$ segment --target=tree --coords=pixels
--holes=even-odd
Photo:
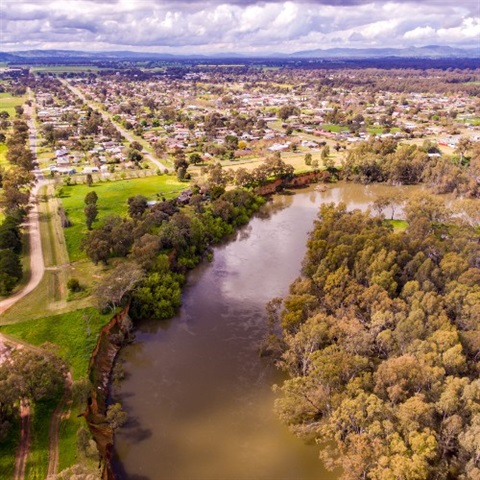
[[[232,150],[236,150],[238,147],[238,137],[235,135],[226,135],[225,138],[225,145],[227,149]]]
[[[143,150],[143,146],[138,142],[137,141],[134,141],[130,144],[130,148],[136,150],[140,152]]]
[[[202,157],[198,152],[194,152],[190,154],[188,162],[193,165],[196,165],[202,162]]]
[[[298,107],[291,105],[284,105],[279,108],[277,112],[277,116],[283,121],[287,120],[290,116],[297,115],[301,112],[300,111]]]
[[[22,266],[18,255],[10,249],[0,250],[0,295],[8,295],[21,278],[22,276]]]
[[[321,155],[322,160],[326,160],[329,157],[330,153],[330,147],[327,145],[325,145],[322,150]]]
[[[148,207],[148,203],[147,198],[142,195],[136,195],[136,196],[128,198],[128,210],[129,216],[133,219],[140,219]]]
[[[174,160],[174,168],[177,172],[180,168],[184,168],[185,172],[188,167],[188,162],[187,162],[185,153],[181,150],[179,150],[175,153]]]
[[[458,141],[455,148],[456,152],[460,155],[460,161],[463,162],[465,154],[472,146],[472,142],[469,138],[465,137],[461,137]]]
[[[4,172],[2,180],[3,188],[3,198],[1,202],[4,208],[8,211],[13,211],[19,209],[25,209],[29,202],[30,194],[30,188],[33,184],[35,178],[33,174],[20,167],[14,167]]]
[[[74,293],[79,292],[82,290],[82,287],[78,279],[74,278],[70,278],[67,282],[67,289]]]
[[[87,173],[86,178],[86,182],[87,186],[91,187],[93,184],[93,177],[91,173]]]
[[[15,254],[20,254],[22,250],[22,237],[20,231],[20,220],[13,217],[14,216],[8,215],[4,220],[0,226],[0,250],[5,249],[11,249]]]
[[[374,210],[380,215],[382,214],[385,209],[390,208],[391,210],[391,220],[393,220],[395,215],[395,210],[397,206],[403,204],[404,200],[400,192],[395,192],[391,194],[387,194],[379,195],[374,202],[373,205]]]
[[[310,153],[306,153],[304,159],[305,164],[308,166],[310,166],[312,163],[312,154]]]
[[[96,266],[99,262],[103,262],[106,265],[110,256],[111,248],[111,237],[102,229],[92,231],[82,240],[82,248],[91,260]]]
[[[181,304],[181,291],[180,282],[181,276],[164,271],[160,272],[155,272],[148,274],[142,283],[135,291],[133,297],[132,311],[135,318],[143,319],[141,318],[166,319],[172,317]]]
[[[132,291],[136,285],[142,278],[144,274],[143,270],[136,264],[132,262],[128,266],[128,268],[121,264],[114,268],[96,287],[93,293],[97,305],[102,312],[110,307],[113,311],[122,304],[122,302],[126,295]]]
[[[92,229],[92,225],[95,220],[96,220],[98,213],[98,209],[95,203],[90,203],[85,206],[84,211],[86,217],[86,221],[87,229],[90,230]]]
[[[45,353],[41,354],[32,352],[25,349],[17,349],[12,354],[12,359],[15,371],[21,376],[21,385],[20,389],[23,395],[34,401],[55,398],[63,387],[64,381],[63,376],[64,366],[58,357]]]
[[[87,193],[84,199],[84,203],[87,205],[92,204],[96,205],[98,200],[98,196],[96,192],[95,191],[91,191]]]
[[[127,159],[132,162],[136,163],[140,162],[143,158],[142,152],[141,154],[139,150],[132,148],[130,148],[127,153]]]
[[[341,467],[343,480],[366,478],[377,480],[403,478],[415,479],[456,477],[462,479],[474,478],[478,468],[478,401],[470,403],[478,394],[478,339],[478,320],[472,322],[472,306],[480,300],[480,269],[470,249],[478,250],[478,237],[469,223],[453,217],[445,207],[426,194],[411,200],[405,209],[409,225],[407,231],[396,233],[380,219],[359,211],[348,212],[345,205],[323,205],[309,241],[301,277],[292,284],[281,316],[283,352],[278,364],[290,376],[277,391],[280,395],[274,406],[280,417],[297,435],[328,445],[319,454],[329,468]],[[386,207],[381,200],[378,211]]]
[[[159,237],[150,233],[146,233],[141,237],[135,240],[134,244],[132,248],[132,257],[142,268],[146,269],[150,269],[154,266],[156,258],[161,248],[161,242]]]

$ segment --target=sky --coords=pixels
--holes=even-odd
[[[253,53],[289,53],[305,50],[344,47],[355,48],[402,47],[433,45],[445,45],[457,47],[480,47],[480,0],[405,0],[383,1],[361,0],[292,0],[287,1],[227,0],[1,0],[0,51],[40,49],[59,49],[93,51],[127,50],[131,51],[188,54],[199,54],[236,52]]]

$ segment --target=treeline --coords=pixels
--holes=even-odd
[[[4,120],[3,127],[11,129],[6,139],[7,152],[6,157],[11,166],[7,171],[0,167],[0,185],[2,192],[0,204],[5,213],[5,218],[0,227],[0,295],[8,295],[22,277],[22,266],[20,260],[20,255],[22,251],[22,238],[20,227],[25,217],[30,197],[30,190],[35,178],[31,172],[34,167],[34,156],[28,145],[29,127],[23,119],[19,118],[10,123],[8,112],[1,112]],[[23,109],[16,111],[22,116]]]
[[[22,267],[20,259],[20,255],[22,251],[22,236],[20,231],[20,227],[23,217],[17,213],[16,217],[12,214],[6,216],[0,227],[0,295],[4,296],[9,294],[22,277]]]
[[[345,179],[364,183],[379,182],[386,182],[405,185],[424,183],[430,186],[437,193],[455,193],[472,197],[480,197],[480,144],[471,142],[465,138],[460,140],[457,146],[457,155],[450,157],[441,157],[436,145],[426,140],[422,146],[410,145],[398,145],[394,139],[383,140],[379,139],[363,142],[351,150],[342,163],[342,173]]]
[[[180,304],[180,295],[187,271],[197,265],[210,251],[210,247],[235,232],[236,228],[247,223],[252,214],[264,203],[263,199],[244,189],[237,189],[229,191],[225,191],[212,201],[198,191],[191,196],[188,205],[180,207],[176,201],[162,201],[149,208],[146,198],[138,195],[129,199],[129,218],[111,216],[105,219],[99,227],[89,233],[84,240],[83,247],[89,258],[95,263],[102,262],[106,264],[113,257],[125,257],[129,263],[119,266],[118,270],[98,285],[95,293],[100,307],[117,306],[121,303],[125,295],[134,287],[131,312],[134,318],[168,318],[172,316]]]
[[[345,205],[323,205],[308,243],[308,248],[303,264],[303,275],[292,284],[280,318],[283,335],[278,341],[282,350],[278,364],[290,376],[278,390],[276,411],[292,431],[321,445],[320,456],[328,468],[340,468],[343,480],[371,479],[375,480],[478,479],[480,475],[479,439],[480,435],[480,316],[480,250],[478,224],[473,226],[454,215],[440,202],[427,195],[421,195],[411,200],[404,209],[409,226],[405,232],[397,233],[380,217],[358,211],[347,212]],[[270,304],[270,318],[278,311],[278,302]]]

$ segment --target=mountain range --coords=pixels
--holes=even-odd
[[[72,61],[145,60],[205,59],[226,58],[258,58],[305,59],[309,58],[316,59],[363,59],[386,58],[424,58],[428,59],[445,58],[480,58],[480,47],[466,49],[455,47],[431,45],[420,47],[398,48],[341,48],[306,50],[288,54],[282,53],[243,54],[235,52],[223,53],[180,55],[175,54],[123,51],[107,51],[95,52],[68,50],[33,50],[9,52],[0,52],[0,62],[18,64],[23,63],[27,64],[45,61]]]

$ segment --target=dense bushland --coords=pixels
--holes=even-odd
[[[480,249],[478,228],[452,215],[441,202],[424,195],[413,198],[405,208],[409,228],[398,234],[379,217],[357,211],[347,212],[345,205],[323,205],[308,243],[308,250],[303,263],[303,276],[292,283],[281,318],[283,351],[278,364],[290,376],[278,390],[276,411],[298,436],[314,440],[321,446],[320,455],[328,468],[341,467],[343,479],[477,479],[480,474],[479,438],[480,434],[480,309]]]

